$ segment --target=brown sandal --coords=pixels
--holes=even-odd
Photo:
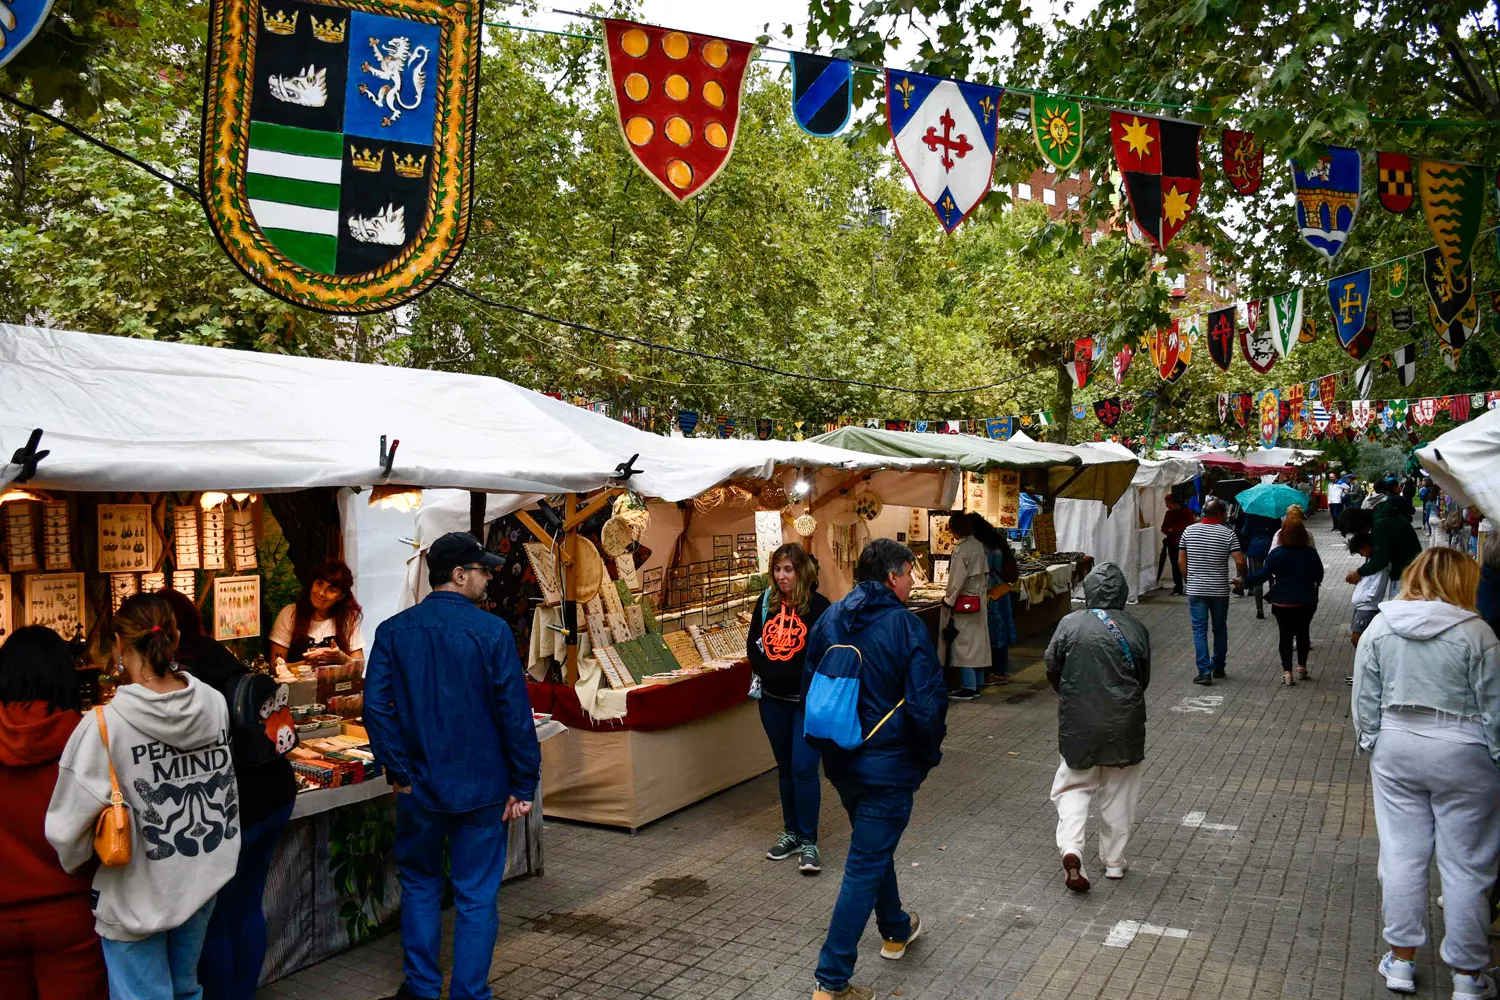
[[[1077,854],[1069,853],[1064,856],[1063,861],[1066,887],[1071,891],[1081,893],[1089,891],[1090,883],[1087,877],[1083,874],[1081,860]]]

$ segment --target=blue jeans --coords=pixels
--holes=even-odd
[[[778,778],[784,830],[806,842],[817,842],[821,792],[819,772],[820,753],[807,742],[804,733],[804,709],[802,703],[779,699],[763,694],[759,702],[760,716],[778,767]]]
[[[102,944],[112,1000],[200,1000],[202,993],[198,978],[198,961],[215,902],[212,898],[178,928],[157,933],[143,940],[128,942],[103,939]]]
[[[1227,617],[1229,597],[1208,597],[1190,596],[1189,602],[1198,673],[1204,676],[1215,670],[1224,669],[1227,652]],[[1209,654],[1208,635],[1211,617],[1214,641],[1212,659]]]
[[[441,905],[445,883],[443,864],[445,841],[448,845],[450,874],[456,907],[450,997],[454,1000],[490,1000],[488,977],[498,933],[497,898],[505,868],[507,824],[503,820],[503,803],[464,813],[438,813],[423,808],[405,792],[397,795],[396,856],[401,893],[401,926],[406,988],[417,997],[438,998],[443,984],[439,956],[441,937]]]
[[[267,947],[267,928],[262,902],[275,848],[290,819],[294,804],[290,803],[280,811],[243,831],[239,858],[235,875],[218,893],[199,961],[199,976],[205,1000],[254,1000]]]
[[[980,668],[958,668],[961,686],[965,689],[973,691],[979,690],[983,685],[983,676],[984,670]]]
[[[873,909],[879,932],[884,939],[904,941],[911,933],[911,918],[901,907],[893,856],[911,814],[915,790],[904,788],[877,788],[835,782],[835,788],[849,816],[852,828],[842,884],[833,910],[829,931],[819,956],[816,979],[821,988],[834,993],[846,988],[855,966],[858,944]]]

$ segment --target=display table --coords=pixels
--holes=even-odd
[[[669,685],[649,685],[628,691],[628,714],[622,719],[595,723],[583,716],[575,726],[569,705],[572,690],[562,685],[530,684],[533,706],[568,724],[567,732],[542,744],[542,782],[546,816],[635,830],[655,820],[770,770],[776,765],[759,719],[758,705],[747,697],[751,674],[747,663],[726,671],[717,671]]]
[[[359,836],[361,825],[394,824],[395,793],[383,776],[368,782],[300,793],[294,805],[291,821],[276,847],[263,902],[268,928],[268,945],[259,983],[263,986],[346,950],[352,945],[344,910],[350,898],[339,890],[331,846]],[[531,814],[510,821],[504,879],[542,873],[543,792],[540,788]],[[384,895],[371,903],[367,916],[382,928],[392,924],[399,910],[399,890],[393,856],[384,857]],[[554,721],[537,725],[545,759],[546,746],[566,729]]]

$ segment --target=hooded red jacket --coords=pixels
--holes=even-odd
[[[82,716],[74,711],[49,711],[45,702],[0,703],[0,809],[0,858],[6,859],[8,875],[0,881],[0,912],[12,906],[32,904],[71,895],[86,895],[92,883],[93,865],[88,865],[72,876],[63,871],[56,852],[44,836],[45,818],[57,779],[59,757]]]

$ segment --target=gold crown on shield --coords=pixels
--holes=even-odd
[[[426,159],[426,154],[418,158],[408,154],[403,157],[398,156],[393,159],[394,169],[399,176],[407,178],[420,178],[425,171]]]
[[[279,35],[291,35],[295,33],[299,12],[294,11],[289,18],[283,10],[278,10],[273,17],[263,9],[263,20],[266,30]]]
[[[331,43],[344,43],[346,36],[347,20],[336,22],[332,16],[321,22],[315,15],[310,17],[312,32],[315,38],[321,41]]]
[[[351,146],[350,152],[352,165],[356,170],[379,173],[383,168],[385,149],[372,150],[367,148],[362,150]]]

